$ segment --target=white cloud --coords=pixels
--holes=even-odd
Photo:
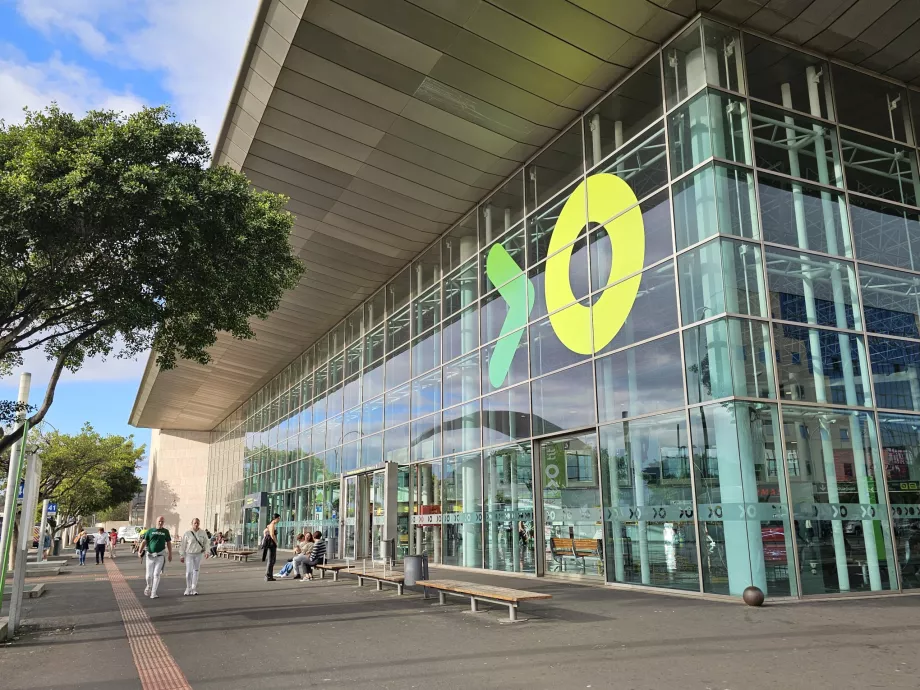
[[[147,361],[147,353],[143,353],[136,359],[119,359],[112,357],[105,359],[99,357],[87,359],[77,372],[72,373],[66,370],[61,375],[59,385],[72,383],[106,381],[140,381]],[[55,363],[47,359],[43,351],[30,350],[23,355],[23,367],[18,367],[11,375],[5,378],[0,377],[0,388],[17,386],[21,372],[32,373],[32,387],[44,389],[50,378]]]
[[[213,144],[219,130],[249,32],[258,0],[139,0],[131,3],[120,0],[17,0],[19,14],[31,25],[52,38],[58,34],[74,37],[88,54],[117,65],[150,71],[160,75],[162,87],[171,95],[171,102],[181,119],[198,123]]]
[[[65,110],[80,114],[90,109],[110,109],[132,112],[139,110],[143,104],[140,98],[129,91],[117,91],[107,88],[98,76],[78,65],[63,61],[57,53],[45,62],[30,62],[21,52],[10,46],[0,46],[0,118],[9,123],[22,121],[24,107],[40,110],[54,100]]]

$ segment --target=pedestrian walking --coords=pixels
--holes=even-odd
[[[118,540],[117,534],[117,530],[113,528],[109,531],[110,550],[111,558],[114,559],[116,558],[116,547]]]
[[[141,543],[139,557],[143,558],[146,549],[146,587],[143,593],[153,599],[158,598],[157,592],[164,567],[167,560],[171,563],[172,557],[171,533],[164,527],[165,520],[164,516],[159,516],[156,522],[157,526],[147,530]]]
[[[280,519],[280,514],[274,514],[263,535],[262,544],[262,560],[267,561],[266,574],[266,581],[275,581],[273,574],[273,570],[276,560],[277,547],[276,526]]]
[[[106,546],[109,541],[109,535],[105,532],[104,528],[100,527],[98,533],[94,535],[96,563],[98,565],[104,562]]]
[[[200,529],[200,520],[196,517],[192,522],[192,529],[185,532],[179,544],[180,562],[185,563],[186,569],[186,588],[183,596],[198,595],[197,586],[201,561],[207,554],[209,541],[206,531]]]
[[[85,561],[90,539],[85,530],[81,530],[75,539],[74,542],[80,566],[85,566]]]

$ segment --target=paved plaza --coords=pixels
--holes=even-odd
[[[403,597],[393,589],[359,588],[355,579],[264,582],[260,562],[238,563],[212,559],[203,564],[199,597],[183,597],[185,567],[174,561],[168,569],[157,601],[143,597],[142,569],[138,559],[120,557],[114,565],[71,568],[47,582],[46,595],[25,602],[26,627],[19,639],[0,648],[0,688],[57,688],[105,690],[183,688],[230,690],[238,688],[506,688],[570,688],[755,690],[761,688],[918,688],[918,647],[920,596],[784,604],[751,609],[739,604],[622,591],[559,582],[442,570],[431,575],[551,593],[554,599],[522,605],[519,623],[507,623],[507,610],[500,606],[474,615],[465,600],[454,598],[443,608],[410,588]]]

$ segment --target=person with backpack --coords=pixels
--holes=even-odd
[[[170,532],[164,527],[165,518],[160,515],[157,519],[157,526],[147,530],[140,545],[140,557],[143,558],[146,549],[146,586],[144,594],[152,599],[158,598],[157,592],[164,567],[167,559],[170,563],[172,559],[172,548]]]
[[[209,540],[206,531],[200,529],[200,520],[196,517],[192,522],[192,528],[184,533],[179,545],[180,561],[186,565],[186,587],[183,596],[198,595],[197,587],[201,560],[207,553]]]
[[[74,540],[74,542],[80,566],[85,566],[85,559],[89,544],[89,536],[87,535],[85,530],[81,530]]]

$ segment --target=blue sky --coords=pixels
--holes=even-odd
[[[129,112],[146,105],[170,104],[181,120],[198,122],[212,143],[218,133],[258,0],[0,0],[0,118],[12,123],[21,120],[23,107],[41,108],[55,101],[64,109],[81,114],[89,109],[107,108]],[[88,420],[100,433],[133,434],[138,443],[149,444],[150,430],[131,428],[127,423],[146,358],[136,360],[89,361],[77,374],[65,373],[56,390],[55,400],[46,420],[61,432],[76,432]],[[33,373],[31,402],[41,400],[51,368],[41,353],[27,355],[24,369]],[[16,399],[19,370],[11,377],[0,380],[0,399]],[[138,473],[146,480],[146,465]]]

